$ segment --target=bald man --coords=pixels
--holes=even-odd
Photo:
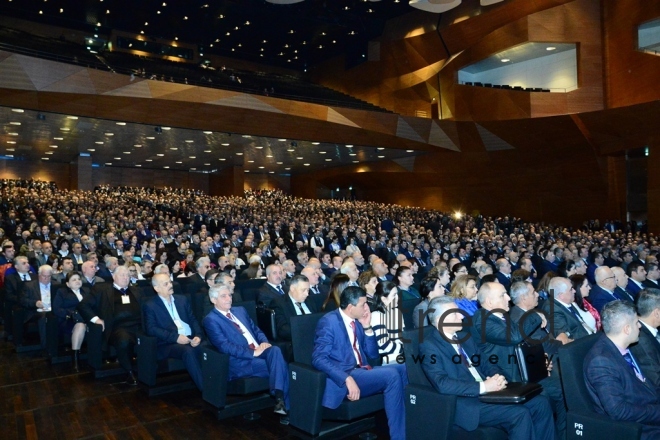
[[[606,266],[600,266],[595,271],[594,276],[596,283],[592,288],[589,298],[590,303],[597,309],[600,314],[605,304],[620,299],[615,294],[615,290],[617,286],[616,276],[612,270]]]

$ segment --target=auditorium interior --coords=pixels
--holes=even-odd
[[[660,2],[639,0],[152,0],[0,0],[0,180],[49,182],[60,191],[91,191],[106,187],[162,188],[196,192],[225,200],[264,190],[298,199],[371,202],[446,213],[458,222],[461,216],[503,218],[576,230],[597,221],[652,233],[660,233]],[[31,439],[90,438],[241,438],[260,439],[315,438],[286,424],[271,408],[254,411],[260,419],[250,420],[239,412],[222,420],[195,388],[150,397],[148,389],[123,384],[123,376],[71,372],[70,363],[43,356],[42,350],[19,352],[10,341],[0,342],[3,438]],[[380,438],[390,438],[384,411],[378,411],[370,431]]]

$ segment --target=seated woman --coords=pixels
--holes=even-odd
[[[372,270],[367,270],[360,274],[358,280],[358,284],[367,294],[367,302],[370,308],[370,311],[374,312],[376,305],[374,296],[378,282],[377,276]]]
[[[324,302],[322,306],[322,311],[331,311],[340,308],[340,296],[344,289],[349,285],[350,279],[348,275],[339,273],[334,276],[330,287],[328,295]]]
[[[393,281],[397,284],[399,293],[401,297],[401,301],[412,300],[421,300],[421,296],[415,287],[413,287],[414,281],[414,275],[413,271],[411,267],[405,266],[400,266],[397,270],[395,278]]]
[[[263,273],[263,269],[261,267],[260,263],[257,261],[252,263],[239,275],[239,279],[246,280],[253,279],[262,278]]]
[[[601,318],[599,313],[590,303],[587,298],[591,289],[591,287],[585,275],[575,274],[569,278],[575,291],[574,302],[577,306],[578,312],[582,319],[584,327],[589,327],[589,329],[592,333],[595,331],[601,331]]]
[[[412,317],[414,327],[426,326],[431,324],[426,315],[430,301],[435,298],[441,296],[446,295],[446,291],[444,285],[449,282],[449,278],[450,278],[448,269],[445,267],[439,269],[437,272],[438,276],[431,276],[426,278],[421,282],[420,293],[423,299],[421,303],[414,308]],[[420,315],[423,319],[420,326]]]
[[[72,359],[72,365],[75,372],[79,372],[79,353],[87,328],[82,317],[78,313],[77,308],[78,304],[86,297],[90,295],[87,287],[82,288],[82,276],[79,272],[73,271],[66,275],[66,287],[62,287],[57,291],[53,305],[53,312],[57,316],[60,330],[63,334],[71,334],[71,344],[73,352]]]
[[[390,364],[396,364],[397,356],[403,354],[403,343],[400,338],[403,327],[403,318],[398,307],[398,290],[395,283],[388,281],[379,282],[374,295],[375,309],[371,315],[371,325],[375,334],[379,352],[383,365]]]
[[[65,257],[69,255],[69,249],[70,245],[68,241],[65,237],[61,237],[58,241],[57,243],[57,247],[58,251],[57,251],[61,257]]]
[[[478,304],[476,299],[477,295],[477,278],[471,275],[458,275],[452,284],[451,295],[455,300],[457,306],[471,316],[478,310]]]

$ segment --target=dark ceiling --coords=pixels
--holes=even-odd
[[[0,13],[35,21],[93,32],[99,23],[98,33],[102,34],[114,29],[138,34],[143,31],[146,36],[197,44],[203,53],[234,57],[301,70],[340,54],[346,54],[347,63],[355,64],[366,60],[367,41],[381,35],[386,21],[414,10],[406,0],[306,0],[300,3],[288,5],[279,5],[260,0],[3,0],[0,6]]]
[[[349,164],[378,161],[410,157],[425,153],[417,151],[320,143],[287,139],[268,138],[231,133],[211,132],[171,127],[161,127],[33,111],[0,107],[0,160],[50,161],[60,163],[71,163],[81,154],[90,155],[95,166],[112,166],[178,170],[207,173],[214,172],[230,166],[243,166],[246,172],[265,174],[287,175]]]

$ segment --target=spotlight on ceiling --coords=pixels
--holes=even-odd
[[[162,132],[163,131],[161,126],[156,126],[154,129],[156,133],[161,134]]]

